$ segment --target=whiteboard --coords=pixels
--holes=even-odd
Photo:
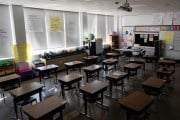
[[[175,31],[174,34],[174,50],[176,50],[180,51],[180,31]]]

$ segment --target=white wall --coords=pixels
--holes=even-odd
[[[146,25],[153,25],[153,15],[138,15],[136,16],[122,16],[122,26],[131,26]]]

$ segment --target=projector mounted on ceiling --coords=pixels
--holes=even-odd
[[[129,2],[128,4],[127,0],[126,1],[122,6],[118,7],[118,9],[123,10],[128,12],[132,12],[132,7],[130,7]]]

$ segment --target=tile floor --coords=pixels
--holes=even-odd
[[[180,113],[179,115],[180,109],[180,82],[179,77],[180,79],[180,64],[177,63],[176,67],[175,78],[175,83],[174,88],[171,88],[168,95],[162,95],[158,101],[154,102],[153,106],[151,108],[152,111],[150,117],[151,120],[179,120],[180,118]],[[108,109],[103,110],[95,104],[88,107],[92,109],[92,115],[94,120],[126,120],[126,113],[114,99],[110,99],[107,97],[103,97],[105,98],[104,102],[109,105]],[[88,120],[88,118],[79,113],[82,111],[83,100],[82,97],[78,97],[74,92],[66,92],[67,97],[66,99],[68,102],[64,111],[63,110],[64,120]],[[5,105],[3,101],[0,97],[0,120],[12,120],[14,116],[13,98],[12,97],[7,91],[6,94],[6,101]],[[156,76],[155,71],[156,67],[152,68],[152,66],[150,65],[146,65],[145,75],[144,76],[142,71],[138,71],[137,82],[135,82],[135,87],[132,88],[132,85],[126,84],[125,89],[126,90],[130,93],[136,90],[138,90],[143,91],[143,90],[140,83],[145,80],[150,76]],[[59,85],[54,85],[53,82],[48,80],[47,82],[46,80],[46,86],[44,90],[43,91],[43,99],[45,99],[50,96],[53,95],[60,95],[60,89]],[[104,80],[105,82],[105,73],[101,70],[100,80]],[[31,80],[27,80],[24,82],[22,82],[22,84],[34,81],[39,81],[38,77]],[[122,66],[126,63],[121,63],[118,68],[119,70],[123,70]],[[65,72],[60,72],[59,71],[58,76],[65,74]],[[27,118],[24,114],[24,120],[27,120]],[[82,85],[84,82],[85,76],[84,78],[83,76]],[[119,99],[121,99],[121,94],[118,95]],[[81,73],[84,75],[82,71]],[[130,81],[127,83],[130,83],[131,79]],[[126,95],[128,94],[124,94],[124,96]],[[55,86],[55,89],[53,89],[54,87]],[[37,95],[33,96],[36,97]]]

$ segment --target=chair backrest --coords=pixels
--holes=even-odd
[[[126,57],[132,57],[132,52],[130,51],[126,51],[125,54]]]

